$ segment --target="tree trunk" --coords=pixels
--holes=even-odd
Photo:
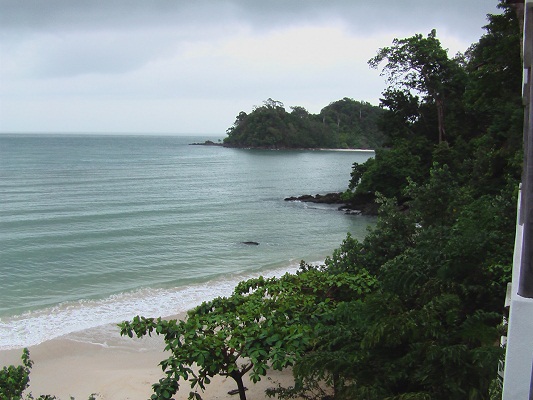
[[[446,140],[446,137],[444,123],[444,103],[442,99],[435,99],[436,107],[437,107],[438,127],[438,139],[439,144]]]
[[[243,382],[242,377],[243,375],[237,371],[233,371],[230,375],[235,381],[237,384],[237,388],[238,386],[240,400],[246,400],[245,388]]]
[[[333,375],[333,391],[334,391],[333,395],[333,399],[337,399],[339,397],[340,393],[340,388],[341,390],[339,378],[340,380],[340,378],[339,374],[335,373]]]

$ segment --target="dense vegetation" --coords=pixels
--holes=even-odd
[[[365,102],[360,102],[349,98],[345,98],[334,102],[323,108],[318,115],[310,114],[305,108],[298,106],[291,107],[291,113],[286,111],[283,103],[270,99],[264,102],[263,106],[257,107],[249,114],[241,111],[237,117],[234,125],[227,130],[227,136],[224,140],[224,145],[234,147],[267,148],[281,149],[286,148],[378,148],[382,146],[385,137],[378,125],[378,120],[383,113],[382,109]]]
[[[238,286],[232,296],[207,303],[190,312],[188,322],[180,323],[139,319],[122,325],[123,333],[142,335],[155,331],[164,335],[172,356],[163,363],[168,378],[156,386],[156,399],[170,398],[177,389],[177,381],[189,379],[201,388],[214,373],[234,377],[242,389],[242,376],[248,369],[254,382],[269,369],[293,365],[295,386],[273,388],[268,393],[283,398],[321,398],[326,395],[336,399],[495,399],[498,392],[496,369],[503,350],[498,346],[506,282],[510,281],[518,183],[521,171],[522,106],[520,97],[521,75],[519,27],[512,9],[504,9],[503,15],[490,15],[486,34],[463,55],[449,58],[446,50],[442,48],[435,31],[393,41],[392,46],[380,49],[369,65],[381,69],[389,84],[383,94],[382,129],[387,132],[390,149],[377,151],[375,157],[360,165],[355,163],[346,199],[369,193],[381,204],[377,223],[361,243],[349,235],[322,267],[303,265],[299,274],[272,280],[247,281]],[[262,108],[248,121],[245,115],[230,133],[237,136],[241,125],[260,120],[258,115],[284,113],[275,102]],[[183,366],[199,364],[199,376]]]
[[[179,381],[189,381],[192,390],[188,398],[201,399],[198,390],[203,390],[215,374],[235,379],[241,400],[246,400],[243,377],[247,372],[253,383],[259,381],[269,368],[279,370],[295,364],[312,345],[313,327],[320,322],[322,313],[331,312],[339,302],[356,296],[360,298],[373,290],[376,280],[365,271],[326,276],[318,270],[310,269],[297,275],[287,274],[280,278],[265,279],[261,277],[242,282],[236,287],[232,296],[205,302],[189,312],[187,320],[181,321],[136,317],[132,322],[124,322],[121,326],[121,333],[131,337],[135,334],[140,337],[155,332],[165,337],[166,349],[172,355],[161,363],[166,374],[154,387],[153,399],[169,399],[179,390]]]
[[[153,333],[163,335],[169,352],[161,364],[166,376],[154,385],[153,399],[172,399],[182,381],[189,381],[193,389],[189,396],[194,399],[215,374],[229,376],[236,380],[241,400],[246,398],[242,380],[246,373],[254,383],[269,370],[293,366],[295,386],[272,388],[268,394],[286,398],[292,397],[378,400],[385,399],[497,399],[496,369],[503,350],[497,345],[506,283],[510,280],[518,183],[521,171],[522,109],[520,95],[522,73],[518,24],[512,9],[504,8],[503,15],[490,15],[486,34],[464,54],[450,59],[434,33],[393,40],[392,46],[380,49],[370,65],[382,69],[390,84],[383,94],[382,129],[387,132],[390,149],[377,151],[375,158],[354,166],[347,198],[370,193],[381,206],[376,225],[360,243],[349,235],[322,267],[303,264],[299,273],[275,279],[255,279],[240,283],[230,297],[213,299],[190,311],[185,322],[138,317],[121,325],[122,334],[142,336]],[[275,111],[275,102],[259,112]]]
[[[395,39],[391,47],[380,49],[370,64],[376,68],[381,65],[390,85],[383,94],[383,103],[388,110],[383,121],[390,136],[391,150],[378,150],[375,158],[361,165],[354,165],[348,196],[375,191],[381,206],[377,224],[361,243],[349,237],[327,262],[324,271],[331,274],[365,271],[376,277],[379,287],[363,299],[357,298],[344,302],[323,317],[324,324],[316,327],[316,346],[298,362],[294,369],[298,384],[293,390],[278,390],[284,396],[300,393],[324,377],[332,380],[335,398],[368,399],[487,399],[497,391],[495,383],[497,361],[503,351],[497,346],[506,284],[510,280],[518,183],[521,171],[522,139],[521,73],[519,27],[513,9],[505,9],[503,15],[490,15],[486,34],[463,55],[450,59],[441,47],[434,31],[427,36],[418,35],[405,39]]]

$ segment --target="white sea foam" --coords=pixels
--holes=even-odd
[[[151,317],[176,315],[185,312],[204,301],[220,296],[228,296],[239,281],[259,276],[269,277],[280,276],[287,272],[294,273],[299,269],[297,263],[290,266],[260,273],[248,273],[241,275],[228,276],[222,279],[213,280],[206,283],[168,289],[144,289],[132,292],[119,294],[100,300],[86,300],[64,303],[54,307],[0,320],[0,350],[14,349],[36,345],[55,338],[73,334],[71,339],[108,346],[107,337],[114,331],[118,337],[117,323],[130,319],[137,315]]]

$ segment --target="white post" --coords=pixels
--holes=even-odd
[[[525,165],[522,183],[521,198],[518,203],[519,207],[518,215],[523,217],[517,222],[511,291],[510,309],[506,348],[503,389],[503,400],[533,400],[533,394],[533,283],[533,157],[533,109],[532,105],[533,93],[532,77],[533,43],[533,0],[525,0],[524,15],[524,36],[523,40],[524,74],[524,90],[523,94],[525,109],[524,127]]]

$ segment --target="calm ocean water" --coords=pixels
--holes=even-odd
[[[345,190],[347,186],[353,161],[362,162],[374,154],[366,152],[242,150],[188,145],[207,138],[190,137],[47,135],[0,135],[0,349],[28,346],[70,333],[124,320],[139,314],[147,316],[173,315],[218,295],[228,295],[239,280],[262,275],[279,275],[286,271],[295,271],[301,259],[311,262],[322,260],[339,245],[348,232],[362,239],[372,218],[345,215],[332,207],[282,201],[287,196]],[[243,241],[257,241],[259,246],[244,246]]]

